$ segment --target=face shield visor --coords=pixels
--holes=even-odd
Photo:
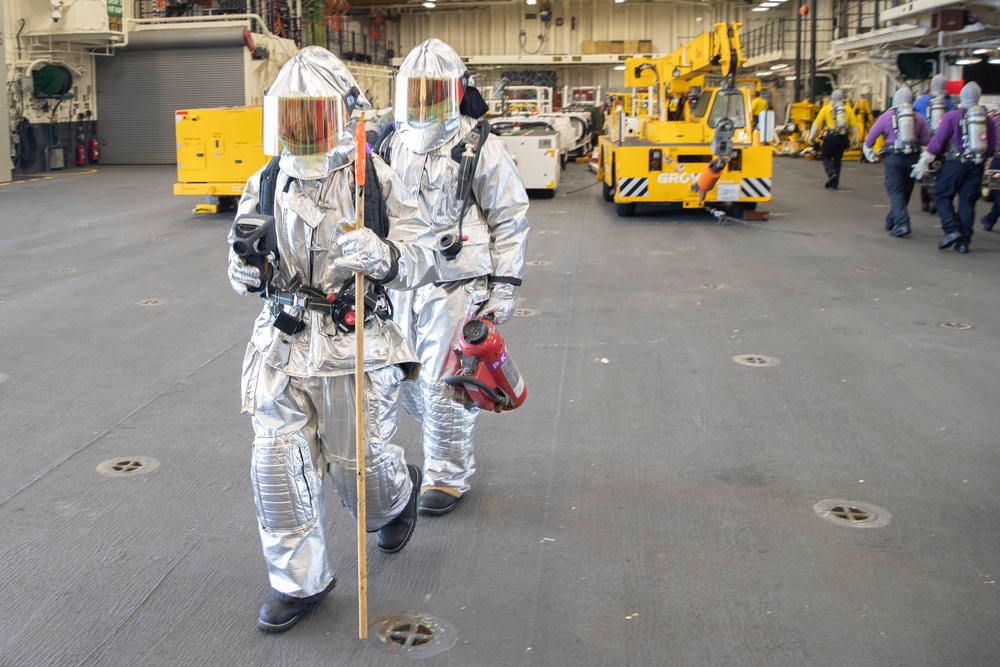
[[[458,79],[452,78],[409,77],[399,76],[397,82],[395,117],[397,121],[402,120],[414,128],[425,128],[458,118],[462,94],[462,88]]]
[[[263,103],[263,152],[270,156],[286,154],[299,157],[324,155],[333,151],[345,129],[349,120],[345,103],[340,96],[308,97],[264,96]]]

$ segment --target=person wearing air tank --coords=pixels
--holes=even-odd
[[[911,175],[912,168],[919,158],[923,147],[930,141],[930,132],[923,116],[915,112],[911,104],[912,94],[908,87],[900,87],[893,96],[893,107],[881,114],[872,127],[863,143],[863,151],[869,162],[875,162],[879,156],[874,153],[874,146],[879,136],[884,137],[883,149],[885,186],[890,202],[890,209],[885,220],[885,228],[894,237],[902,237],[911,233],[908,205],[916,180]]]
[[[943,155],[943,163],[935,183],[935,200],[944,236],[937,246],[942,250],[954,246],[956,252],[969,253],[975,217],[975,204],[978,199],[986,162],[995,152],[995,138],[989,128],[986,111],[979,103],[982,89],[976,82],[968,82],[959,95],[960,107],[945,114],[935,134],[911,172],[914,178],[921,178],[931,163]],[[956,196],[958,200],[957,211],[954,202]]]

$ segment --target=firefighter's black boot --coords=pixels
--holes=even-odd
[[[890,234],[893,237],[902,237],[907,235],[911,233],[911,229],[909,223],[903,222],[896,225],[893,229]]]
[[[376,543],[379,549],[385,553],[396,553],[402,550],[412,535],[417,517],[417,501],[420,491],[422,479],[422,473],[419,468],[407,463],[407,467],[412,483],[412,487],[409,499],[400,514],[376,532]]]
[[[319,593],[305,598],[297,598],[272,590],[271,596],[260,609],[257,627],[267,633],[280,633],[288,630],[301,620],[304,614],[315,608],[335,586],[336,581],[334,577],[327,587]]]
[[[461,496],[456,496],[442,490],[431,488],[421,494],[418,503],[418,507],[421,514],[436,516],[440,516],[448,513],[452,511],[461,499]]]

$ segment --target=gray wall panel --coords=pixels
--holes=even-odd
[[[98,59],[97,77],[98,134],[101,139],[101,162],[105,164],[176,164],[175,120],[174,112],[179,109],[242,106],[245,100],[244,81],[244,59],[242,46],[227,46],[219,48],[173,48],[166,50],[148,50],[126,51],[111,57]]]

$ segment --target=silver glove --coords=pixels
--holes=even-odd
[[[393,267],[393,254],[390,245],[382,240],[371,230],[366,227],[348,232],[335,239],[340,251],[340,256],[334,259],[334,266],[352,271],[364,273],[377,280],[385,278],[389,275]]]
[[[862,148],[863,153],[867,161],[873,163],[877,162],[878,157],[872,148],[865,145]]]
[[[230,247],[229,254],[229,261],[228,276],[233,289],[242,296],[244,296],[250,293],[250,288],[259,288],[261,284],[260,272],[257,267],[247,265]]]
[[[491,316],[496,324],[502,324],[508,321],[511,317],[515,309],[515,286],[508,283],[493,283],[491,287],[490,295],[487,301],[481,307],[479,312],[481,317]]]

